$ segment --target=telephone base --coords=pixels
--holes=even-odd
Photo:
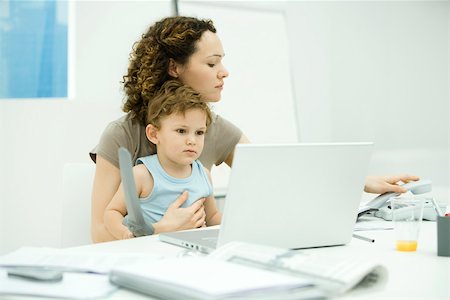
[[[437,217],[437,214],[433,204],[431,201],[426,201],[424,204],[423,220],[432,221],[436,221]],[[388,221],[392,221],[392,211],[390,205],[381,208],[373,213],[375,217],[378,217]],[[446,207],[446,205],[442,204],[438,204],[441,209],[441,211],[445,211]]]

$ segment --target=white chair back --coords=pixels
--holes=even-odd
[[[63,190],[62,213],[61,247],[68,247],[84,245],[92,243],[90,234],[91,214],[91,195],[93,182],[95,171],[95,163],[68,163],[64,165],[63,174]]]

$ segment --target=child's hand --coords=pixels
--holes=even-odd
[[[134,238],[134,236],[132,232],[131,232],[127,229],[123,231],[122,235],[122,239],[129,239]]]
[[[206,216],[203,203],[204,205],[205,198],[200,199],[195,202],[190,206],[185,208],[179,207],[187,200],[188,192],[184,192],[175,202],[171,204],[161,220],[154,224],[155,234],[163,232],[167,232],[174,231],[197,228],[204,226]]]

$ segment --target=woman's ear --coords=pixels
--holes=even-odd
[[[168,73],[171,77],[175,78],[179,78],[180,66],[177,62],[176,63],[174,59],[170,58],[169,60]]]
[[[151,142],[156,145],[158,144],[158,128],[151,124],[150,124],[146,126],[146,133],[147,139]]]

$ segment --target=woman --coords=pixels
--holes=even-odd
[[[98,242],[115,240],[105,227],[103,220],[104,211],[116,192],[121,182],[118,164],[118,147],[125,147],[133,154],[133,161],[140,157],[147,156],[155,153],[155,149],[150,146],[145,135],[145,117],[147,107],[163,83],[170,79],[177,79],[199,92],[210,102],[220,101],[225,78],[229,75],[222,62],[224,51],[212,21],[186,17],[169,17],[155,23],[134,46],[130,58],[128,72],[123,78],[126,99],[123,109],[127,114],[123,117],[109,124],[103,133],[99,143],[90,156],[97,163],[92,196],[92,217],[91,230],[93,241]],[[199,159],[207,169],[211,169],[212,165],[218,165],[224,162],[231,167],[236,144],[250,142],[240,129],[218,115],[214,115],[213,120],[206,134],[204,150]],[[180,207],[186,199],[186,195],[182,195],[171,205],[157,227],[162,229],[158,232],[197,228],[205,222],[205,212],[200,200],[187,208]],[[401,191],[401,187],[394,184],[399,180],[408,181],[418,178],[406,175],[394,177],[368,177],[365,191],[379,193],[387,191]]]

